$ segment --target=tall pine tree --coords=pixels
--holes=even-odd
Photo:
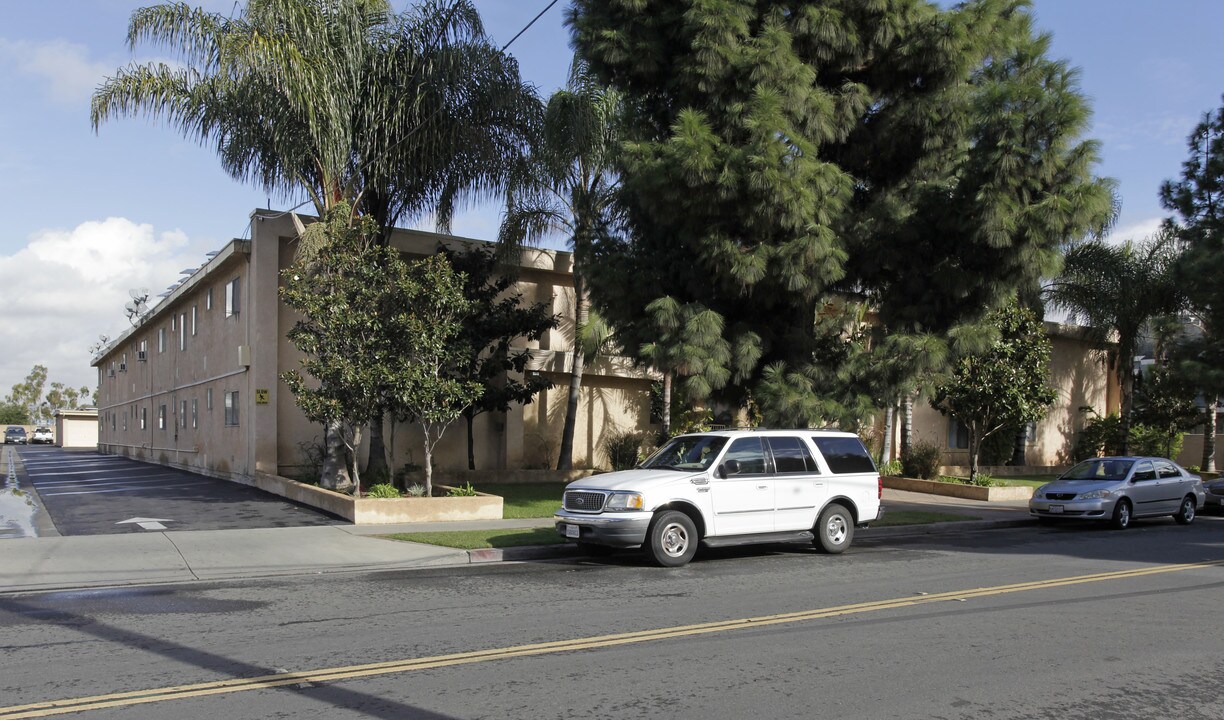
[[[640,309],[663,295],[721,314],[733,364],[756,356],[755,371],[732,391],[749,392],[765,377],[806,377],[807,402],[788,392],[762,395],[786,398],[787,408],[762,408],[767,418],[818,424],[846,412],[817,399],[836,373],[818,365],[856,353],[827,353],[846,330],[817,317],[834,297],[859,299],[871,306],[886,337],[913,336],[895,347],[910,348],[958,336],[967,342],[986,312],[1057,266],[1059,245],[1105,225],[1113,209],[1112,185],[1091,175],[1097,145],[1079,140],[1090,115],[1073,70],[1046,57],[1049,39],[1035,34],[1023,0],[978,0],[945,12],[929,0],[823,0],[801,4],[763,0],[576,0],[568,16],[577,48],[597,74],[626,96],[631,123],[621,160],[629,233],[596,246],[590,281],[593,298],[630,348],[650,341],[651,326]],[[907,377],[877,372],[870,396],[894,399],[913,386],[922,363]]]

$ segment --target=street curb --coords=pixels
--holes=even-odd
[[[882,528],[861,530],[863,539],[886,538],[897,538],[954,533],[966,531],[977,531],[1025,527],[1038,524],[1034,518],[1004,520],[939,522],[921,525],[901,525]],[[521,546],[504,548],[473,549],[467,551],[470,564],[540,560],[590,556],[573,544],[558,545]]]

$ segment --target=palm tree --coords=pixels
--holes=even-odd
[[[92,98],[91,119],[96,131],[105,120],[136,114],[162,118],[187,137],[215,148],[226,171],[239,181],[252,181],[285,198],[305,192],[320,218],[341,201],[376,220],[384,244],[397,223],[434,213],[440,230],[446,231],[457,205],[495,195],[505,186],[511,169],[538,123],[539,103],[532,88],[521,81],[515,61],[489,42],[471,0],[426,0],[403,14],[394,15],[387,0],[249,0],[236,19],[174,2],[136,10],[129,25],[128,42],[133,49],[144,43],[163,46],[177,53],[181,66],[154,63],[129,65],[104,82]],[[382,439],[383,408],[377,408],[371,418],[371,470],[387,469]],[[342,466],[332,462],[325,471],[324,482],[346,484]],[[303,252],[314,249],[305,237]]]
[[[614,170],[614,159],[619,146],[621,103],[620,95],[598,84],[581,62],[575,61],[566,89],[555,92],[548,101],[540,136],[529,161],[522,166],[507,194],[507,206],[498,241],[511,250],[526,242],[535,242],[552,233],[564,233],[572,255],[572,274],[574,286],[574,338],[566,414],[557,466],[561,470],[572,469],[574,436],[583,374],[586,360],[580,346],[589,321],[590,303],[585,272],[597,239],[610,232],[617,219],[616,192],[620,181]]]
[[[1119,441],[1122,454],[1126,453],[1134,391],[1134,358],[1141,333],[1150,320],[1180,311],[1185,305],[1184,295],[1175,277],[1174,268],[1177,256],[1172,236],[1165,232],[1139,244],[1129,241],[1117,246],[1100,240],[1091,240],[1072,247],[1066,254],[1062,274],[1046,289],[1052,306],[1066,311],[1072,321],[1086,324],[1099,342],[1105,343],[1112,335],[1116,342],[1116,357],[1111,358],[1121,390]]]

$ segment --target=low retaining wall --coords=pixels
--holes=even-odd
[[[520,484],[525,483],[568,482],[587,477],[603,471],[587,469],[576,469],[567,471],[538,469],[528,470],[451,470],[435,469],[433,473],[434,484],[441,483],[451,486],[463,486],[467,484]],[[424,471],[406,473],[406,484],[424,483]]]
[[[278,476],[260,473],[253,484],[263,490],[324,511],[358,524],[384,524],[426,522],[449,522],[473,520],[503,519],[503,498],[479,492],[476,496],[462,496],[456,497],[356,498]],[[448,489],[446,485],[437,484],[437,488]]]
[[[986,487],[919,479],[885,476],[882,480],[884,487],[903,491],[916,492],[983,501],[1023,501],[1031,498],[1035,488],[1025,486],[1003,487]]]
[[[1035,466],[1010,465],[1006,466],[979,466],[978,473],[1000,478],[1019,475],[1059,475],[1069,467],[1065,466]],[[956,477],[968,477],[970,473],[970,466],[949,466],[940,467],[941,474]]]

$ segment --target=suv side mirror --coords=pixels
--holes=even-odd
[[[734,475],[740,473],[740,465],[737,459],[729,459],[723,463],[718,469],[717,476],[720,478],[725,478],[730,475]]]

